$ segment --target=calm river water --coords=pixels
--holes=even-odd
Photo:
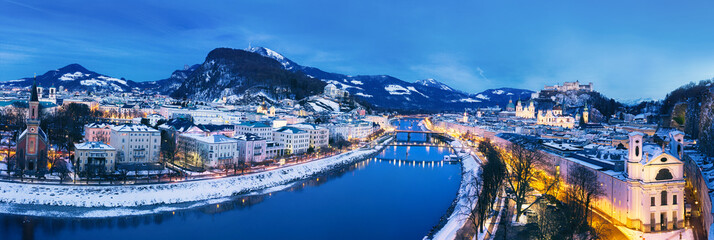
[[[129,240],[158,238],[163,239],[420,239],[432,229],[446,213],[456,195],[460,180],[460,165],[439,162],[450,151],[447,147],[401,146],[390,146],[374,158],[357,163],[351,167],[296,184],[290,188],[270,194],[251,196],[239,196],[226,201],[189,209],[138,216],[95,219],[50,218],[9,215],[0,215],[0,239],[54,239]],[[397,121],[400,129],[420,130],[417,121]],[[412,133],[411,141],[424,141],[425,137]],[[400,134],[399,139],[404,140]]]

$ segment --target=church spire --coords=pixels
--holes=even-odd
[[[33,81],[33,84],[31,88],[31,92],[30,101],[39,101],[38,96],[38,91],[37,86],[36,75]]]

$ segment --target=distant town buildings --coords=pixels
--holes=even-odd
[[[561,85],[556,85],[548,86],[546,85],[543,90],[550,91],[564,92],[571,91],[584,91],[589,92],[593,91],[593,86],[592,82],[591,82],[587,84],[580,84],[579,81],[575,81],[577,82],[565,82]]]
[[[325,86],[323,94],[324,96],[335,99],[348,97],[349,93],[345,90],[340,89],[335,86],[335,85],[330,83]]]

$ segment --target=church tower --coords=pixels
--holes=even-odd
[[[626,171],[629,178],[634,179],[641,179],[641,167],[640,161],[642,160],[643,150],[642,148],[643,144],[643,140],[644,134],[640,132],[633,132],[629,134],[628,155],[628,159],[626,165]]]
[[[583,122],[587,124],[589,121],[589,109],[587,103],[586,103],[583,110],[582,114]]]
[[[684,134],[680,131],[670,131],[669,136],[670,154],[680,159],[682,159],[683,155],[683,140]]]
[[[19,135],[16,155],[17,161],[15,168],[36,173],[44,173],[47,169],[47,142],[48,144],[47,135],[40,129],[40,104],[37,84],[34,82],[31,88],[30,98],[28,102],[28,110],[26,122],[27,128]]]

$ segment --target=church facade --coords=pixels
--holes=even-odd
[[[530,100],[528,106],[522,105],[521,101],[519,99],[516,105],[516,117],[530,119],[535,118],[536,116],[535,108],[533,100]]]
[[[629,187],[629,216],[625,223],[629,227],[641,230],[645,232],[664,231],[683,228],[684,222],[684,190],[685,186],[684,173],[684,164],[681,160],[683,151],[683,140],[684,134],[678,131],[674,131],[669,133],[669,151],[665,151],[661,147],[654,145],[643,146],[643,133],[635,132],[630,134],[628,154],[628,159],[626,164],[627,180]]]
[[[597,165],[585,163],[579,159],[565,156],[553,155],[551,164],[555,166],[560,176],[568,176],[569,172],[577,165],[584,166],[590,169],[597,175],[598,183],[603,189],[603,195],[592,201],[592,207],[601,213],[606,215],[615,222],[632,229],[644,232],[666,232],[684,228],[685,205],[684,200],[685,191],[684,164],[682,160],[684,134],[678,131],[669,132],[668,142],[669,148],[665,149],[655,144],[649,143],[645,144],[645,134],[638,132],[633,132],[629,134],[627,154],[623,157],[625,170],[604,169]]]
[[[542,125],[546,125],[558,127],[569,128],[574,128],[575,124],[575,119],[571,116],[563,115],[562,108],[559,106],[555,106],[552,110],[548,110],[544,111],[539,109],[537,116],[537,124]]]
[[[40,127],[40,115],[38,91],[36,83],[32,84],[27,117],[26,122],[27,128],[18,136],[17,143],[15,170],[21,170],[27,173],[37,173],[42,174],[48,170],[48,160],[47,156],[48,142],[48,138],[45,132]]]

